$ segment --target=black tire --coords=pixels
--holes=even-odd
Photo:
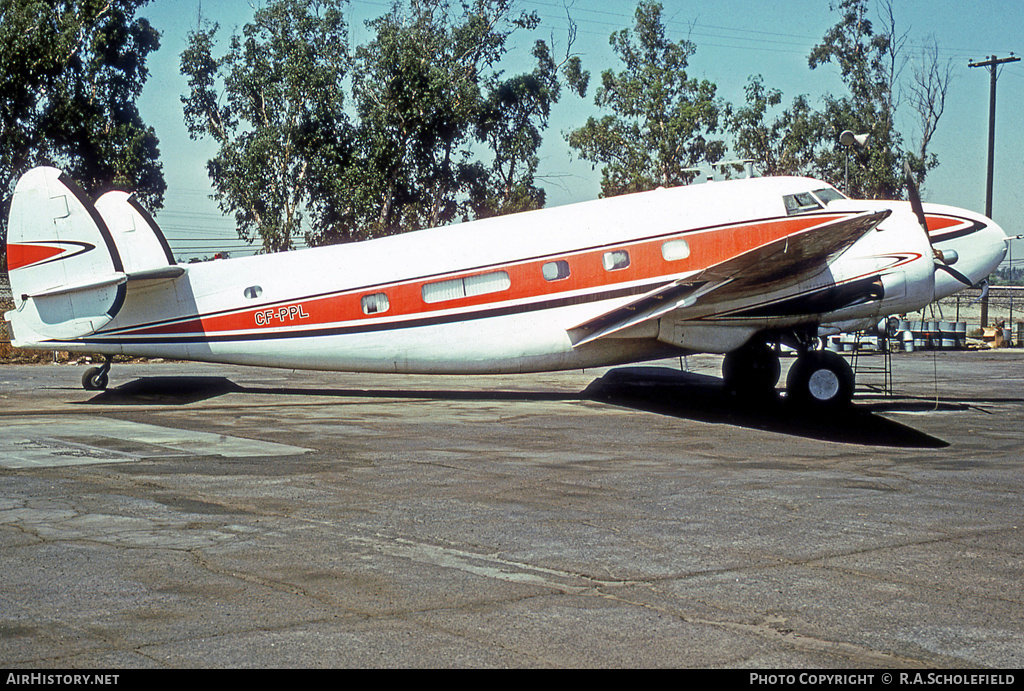
[[[102,391],[106,389],[108,384],[108,375],[99,367],[91,367],[83,373],[82,381],[83,389],[91,391]]]
[[[787,379],[787,396],[789,401],[801,407],[812,409],[835,409],[849,406],[852,401],[855,384],[855,377],[852,369],[848,362],[835,352],[826,351],[809,351],[798,359],[791,369]]]
[[[723,379],[730,390],[746,393],[768,393],[773,392],[781,374],[781,366],[778,356],[772,348],[766,344],[749,345],[726,354],[722,366]]]

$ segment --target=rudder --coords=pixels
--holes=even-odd
[[[155,271],[176,264],[169,246],[163,234],[153,218],[141,205],[133,194],[123,191],[115,190],[103,194],[95,203],[95,207],[109,230],[124,266],[124,271],[129,275]]]

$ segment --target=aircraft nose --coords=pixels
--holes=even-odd
[[[987,223],[986,227],[983,231],[980,244],[985,263],[988,270],[976,280],[981,280],[995,270],[1004,259],[1008,251],[1010,239],[1004,230],[996,223],[990,219],[986,219]]]
[[[952,236],[933,243],[933,248],[939,251],[942,257],[941,266],[938,262],[934,288],[936,298],[945,297],[961,290],[967,285],[977,285],[995,271],[1008,253],[1008,237],[998,224],[981,214],[960,209],[949,214],[962,219],[967,227],[962,230],[953,230]]]

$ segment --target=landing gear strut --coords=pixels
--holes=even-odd
[[[108,384],[108,374],[112,362],[112,358],[108,356],[104,364],[98,367],[90,367],[84,373],[82,379],[83,388],[90,391],[102,391],[106,389]]]
[[[797,350],[797,359],[790,369],[786,384],[787,401],[796,406],[809,410],[833,410],[848,406],[851,402],[855,386],[855,376],[849,363],[838,354],[827,350],[817,350],[818,340],[815,328],[803,328],[786,333],[761,333],[743,347],[725,355],[722,371],[726,386],[733,392],[746,396],[774,396],[781,369],[777,348],[771,345],[785,343]]]

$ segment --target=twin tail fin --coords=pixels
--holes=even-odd
[[[116,317],[126,299],[129,280],[170,280],[184,273],[184,268],[176,266],[167,243],[154,221],[128,193],[114,191],[103,195],[95,204],[76,183],[55,168],[41,167],[30,170],[19,180],[12,199],[8,227],[7,262],[15,309],[5,315],[12,328],[12,345],[24,347],[84,337],[96,332]]]

